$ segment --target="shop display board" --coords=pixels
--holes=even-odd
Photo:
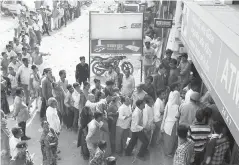
[[[227,125],[238,144],[239,144],[239,77],[239,50],[234,48],[230,48],[209,26],[210,22],[206,24],[202,18],[196,13],[196,8],[198,13],[205,14],[202,9],[192,6],[188,6],[189,2],[184,5],[183,18],[181,32],[181,37],[184,44],[188,50],[189,55],[191,58],[197,70],[211,94]],[[239,44],[239,37],[234,42]],[[193,10],[189,7],[194,7]]]
[[[89,43],[90,46],[89,51],[91,70],[94,75],[98,76],[102,76],[107,69],[110,64],[115,67],[119,67],[122,72],[125,72],[126,69],[130,70],[132,74],[142,77],[142,68],[140,60],[143,50],[143,13],[102,13],[90,12],[90,16]]]

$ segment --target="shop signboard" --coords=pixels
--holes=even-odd
[[[90,22],[89,37],[89,41],[90,47],[89,52],[90,60],[94,56],[99,56],[109,60],[107,61],[112,61],[121,59],[118,67],[123,68],[127,68],[122,64],[131,63],[126,66],[132,66],[131,71],[134,72],[140,73],[142,78],[142,68],[141,63],[139,60],[143,52],[143,13],[90,13]],[[96,71],[92,73],[102,70],[104,63],[100,63],[97,67],[93,63],[91,69]],[[103,69],[107,70],[108,63],[107,65]],[[117,56],[119,56],[126,56],[123,58]],[[112,63],[113,66],[116,63]]]
[[[182,40],[185,45],[189,50],[189,54],[197,69],[200,75],[215,101],[222,115],[230,130],[239,145],[239,115],[237,115],[239,111],[239,56],[226,45],[213,31],[210,27],[201,20],[197,14],[186,5],[184,7],[182,24],[181,33]]]
[[[166,19],[154,18],[154,27],[157,28],[172,28],[173,22],[171,19]]]

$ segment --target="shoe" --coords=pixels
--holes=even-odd
[[[23,140],[30,140],[32,138],[25,136],[24,136],[20,139]]]

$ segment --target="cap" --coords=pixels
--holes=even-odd
[[[190,97],[191,100],[195,101],[199,101],[200,99],[200,94],[197,92],[193,92]]]

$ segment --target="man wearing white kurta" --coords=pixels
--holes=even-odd
[[[56,110],[57,106],[57,102],[55,98],[52,97],[48,99],[48,103],[49,107],[47,108],[46,113],[47,122],[49,123],[49,127],[53,129],[59,136],[61,128],[60,120],[58,116],[57,109]]]
[[[121,155],[126,146],[126,142],[129,135],[129,131],[131,120],[132,112],[130,104],[130,100],[129,97],[125,97],[122,102],[123,104],[119,107],[118,111],[119,115],[116,125],[116,152]]]

